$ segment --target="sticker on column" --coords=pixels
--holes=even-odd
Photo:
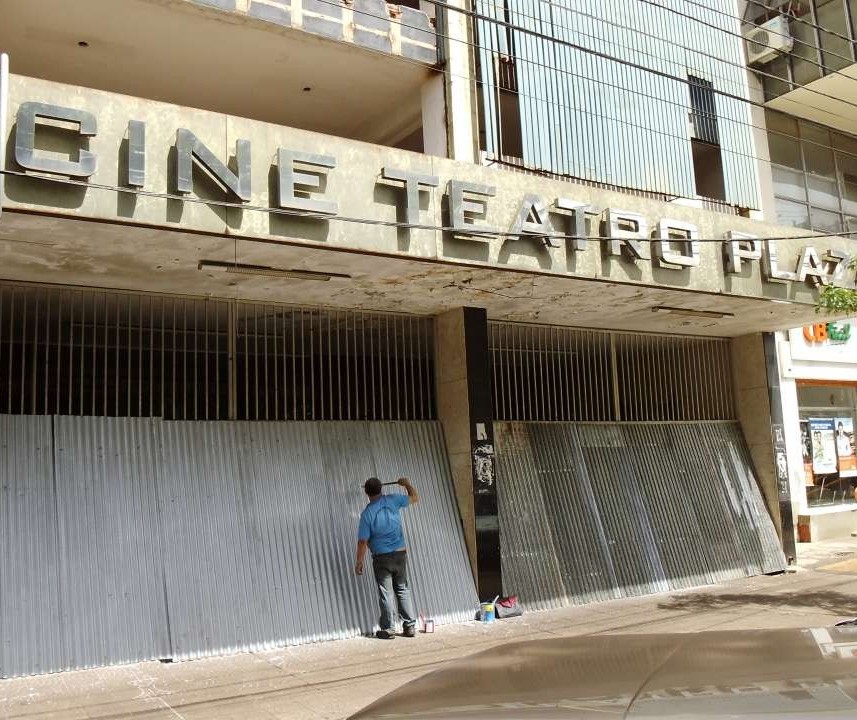
[[[472,452],[473,469],[475,484],[475,491],[478,493],[490,493],[493,489],[495,478],[495,457],[493,444],[486,442],[482,442],[474,445]]]

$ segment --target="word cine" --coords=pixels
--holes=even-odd
[[[587,250],[591,241],[587,231],[586,214],[599,216],[603,253],[632,262],[651,260],[656,267],[680,271],[700,266],[700,231],[694,223],[664,218],[653,225],[640,213],[612,208],[595,212],[587,203],[561,197],[549,202],[537,194],[525,194],[517,204],[511,227],[502,229],[488,223],[490,199],[496,196],[496,187],[450,178],[445,194],[450,219],[445,230],[454,237],[486,243],[500,236],[515,240],[528,239],[546,248],[563,248],[570,253]],[[857,289],[857,273],[849,272],[852,255],[835,248],[823,253],[810,246],[802,247],[793,270],[784,268],[777,255],[776,244],[747,233],[729,231],[723,236],[723,261],[726,274],[742,274],[749,263],[760,263],[763,280],[773,283],[803,282]],[[48,120],[73,124],[81,140],[97,135],[97,117],[84,110],[36,102],[21,103],[16,116],[15,160],[24,170],[76,178],[90,178],[97,170],[97,155],[80,146],[68,159],[38,151],[37,127]],[[325,219],[338,216],[339,204],[326,194],[328,174],[338,165],[335,157],[279,147],[276,152],[275,179],[269,204],[281,211],[303,217]],[[175,144],[175,190],[180,194],[194,193],[194,165],[199,166],[240,203],[251,202],[251,141],[237,139],[233,169],[221,160],[189,129],[177,128]],[[420,195],[441,185],[438,176],[386,166],[381,169],[381,179],[400,187],[407,228],[421,227]],[[146,181],[146,123],[130,119],[120,165],[119,182],[129,188],[142,189]]]

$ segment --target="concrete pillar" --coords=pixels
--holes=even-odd
[[[745,74],[749,98],[758,104],[748,106],[749,118],[751,126],[751,132],[758,177],[758,188],[760,205],[758,209],[751,212],[751,217],[756,220],[776,223],[776,212],[773,188],[773,182],[766,125],[765,111],[762,105],[765,101],[763,87],[760,77],[748,69]],[[739,0],[737,7],[737,18],[743,17],[748,4],[747,0]]]
[[[782,419],[782,404],[779,395],[779,372],[777,364],[775,338],[770,334],[757,333],[732,339],[731,348],[733,379],[737,416],[748,446],[757,478],[769,512],[779,535],[787,558],[794,559],[794,529],[791,506],[791,491],[787,469],[785,432]],[[778,455],[782,455],[779,472],[777,460]]]
[[[443,427],[463,529],[475,581],[482,597],[492,597],[501,592],[499,532],[494,464],[493,415],[486,311],[480,308],[456,308],[437,317],[435,327],[435,357],[438,417]]]
[[[443,10],[439,36],[443,43],[443,54],[448,72],[445,73],[446,114],[449,158],[465,162],[477,162],[478,158],[476,107],[476,84],[474,70],[474,55],[471,46],[471,20],[466,12],[469,8],[468,0],[451,0]]]
[[[423,145],[425,154],[441,157],[448,157],[449,145],[446,120],[445,80],[443,75],[437,74],[428,79],[424,84],[421,91],[422,101]]]

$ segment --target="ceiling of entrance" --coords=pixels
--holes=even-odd
[[[735,336],[762,330],[786,329],[817,321],[811,305],[644,286],[460,265],[436,261],[374,255],[278,242],[256,241],[5,211],[0,219],[0,279],[286,303],[303,305],[433,315],[458,306],[485,307],[491,319],[630,331]],[[227,273],[212,267],[198,268],[200,259],[347,275],[326,281]],[[725,317],[702,317],[652,310],[655,306],[722,313]]]
[[[173,0],[121,0],[121,10],[102,0],[1,0],[0,50],[9,54],[11,72],[194,107],[381,144],[393,144],[409,134],[421,123],[421,87],[431,71],[426,66],[344,43]]]

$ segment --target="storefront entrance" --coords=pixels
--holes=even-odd
[[[759,488],[733,407],[728,340],[629,334],[497,323],[492,326],[495,412],[502,421],[494,423],[497,458],[497,486],[504,591],[518,593],[527,588],[526,602],[539,609],[673,590],[783,570],[785,561],[778,536]]]
[[[378,612],[371,575],[353,576],[357,520],[366,499],[361,485],[369,475],[391,480],[407,475],[419,489],[422,501],[403,517],[412,553],[411,576],[418,608],[440,624],[472,619],[477,597],[465,548],[443,438],[434,413],[430,319],[80,289],[0,285],[0,478],[0,522],[5,538],[0,559],[0,677],[157,659],[178,659],[353,636],[372,631]]]

